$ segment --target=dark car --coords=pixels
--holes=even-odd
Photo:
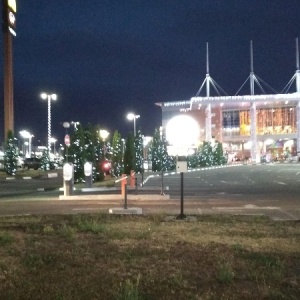
[[[41,159],[39,158],[35,158],[36,157],[32,158],[28,158],[24,159],[23,168],[26,169],[32,169],[36,170],[40,168],[41,166]],[[55,164],[52,162],[50,162],[50,169],[55,169]]]
[[[41,165],[41,160],[38,158],[25,158],[23,164],[23,168],[25,169],[29,169],[27,170],[32,169],[37,170]]]

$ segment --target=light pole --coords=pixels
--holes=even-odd
[[[162,158],[163,152],[163,128],[161,125],[159,129],[160,133],[160,152],[161,168],[161,195],[164,195],[164,179],[163,170],[164,172],[163,163],[163,156]]]
[[[134,126],[134,138],[136,135],[136,119],[140,118],[140,115],[137,115],[133,113],[128,113],[127,115],[127,119],[131,121],[133,120]]]
[[[55,144],[57,140],[58,139],[56,139],[52,137],[50,138],[50,142],[54,144],[53,151],[55,157],[56,155],[56,151]]]
[[[43,93],[40,95],[43,100],[48,100],[48,151],[50,154],[51,148],[51,100],[57,100],[57,95],[55,94],[49,94]]]
[[[31,157],[31,149],[32,141],[32,137],[34,137],[34,135],[33,135],[29,132],[25,130],[23,130],[19,132],[21,136],[25,139],[25,138],[29,140],[28,145],[28,156]],[[23,153],[24,155],[25,150],[25,146],[24,149]],[[23,144],[25,145],[25,143]]]
[[[106,151],[105,146],[106,148],[105,141],[108,137],[109,136],[109,132],[106,130],[100,130],[99,133],[100,136],[103,141],[103,150],[102,148],[103,152],[103,159],[104,159]]]

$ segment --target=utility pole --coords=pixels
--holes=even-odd
[[[16,36],[16,19],[15,15],[17,10],[16,9],[16,0],[2,0],[2,10],[3,14],[2,19],[2,26],[4,37],[4,138],[6,139],[9,130],[14,131],[14,113],[13,90],[13,36]]]

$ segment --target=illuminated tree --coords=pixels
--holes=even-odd
[[[140,130],[138,130],[137,134],[134,141],[135,155],[135,167],[134,169],[136,173],[140,173],[143,172],[143,138]]]
[[[204,141],[202,146],[199,150],[198,157],[199,155],[199,163],[200,167],[212,166],[213,164],[214,159],[213,156],[213,149],[210,142],[208,142]]]
[[[17,164],[17,149],[16,149],[14,136],[12,131],[10,130],[7,135],[7,139],[5,147],[4,162],[4,166],[5,172],[9,175],[14,175],[16,174]]]
[[[226,156],[224,155],[222,143],[221,143],[217,141],[216,142],[213,148],[213,164],[216,165],[222,165],[226,164],[227,160]]]
[[[115,176],[119,177],[123,172],[122,146],[122,142],[120,133],[116,130],[113,136],[112,147],[113,151],[112,149],[112,175]]]
[[[170,169],[172,163],[172,159],[168,156],[167,149],[167,142],[164,135],[162,131],[155,129],[153,137],[152,145],[151,149],[152,159],[152,170],[155,171],[162,171],[160,170],[166,171]]]
[[[125,149],[124,158],[124,173],[128,175],[129,175],[131,170],[134,170],[135,150],[134,152],[134,138],[132,133],[129,133],[129,134],[126,139]]]
[[[43,152],[41,159],[40,169],[46,171],[50,170],[50,159],[49,150],[47,149],[46,148]]]
[[[80,123],[75,129],[74,133],[71,138],[71,144],[69,148],[69,157],[74,166],[74,182],[81,182],[85,179],[84,172],[84,164],[86,160],[85,157],[85,149],[84,132],[82,127]]]

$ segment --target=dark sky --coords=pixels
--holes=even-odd
[[[185,0],[146,1],[82,0],[33,0],[29,1],[17,1],[17,36],[14,40],[15,131],[17,135],[20,129],[27,129],[35,135],[34,142],[39,139],[46,143],[47,135],[47,103],[38,97],[42,91],[58,93],[58,101],[52,104],[52,134],[62,142],[64,130],[60,123],[66,121],[80,121],[84,126],[89,122],[94,125],[99,124],[112,132],[117,129],[125,136],[133,129],[133,123],[126,120],[126,115],[130,110],[142,116],[137,121],[137,127],[142,129],[143,134],[152,135],[155,128],[161,125],[161,110],[155,106],[155,102],[189,99],[196,94],[206,74],[205,58],[206,42],[209,42],[210,54],[210,73],[214,80],[229,94],[235,94],[250,73],[249,45],[252,38],[254,47],[254,72],[279,92],[281,91],[295,72],[295,38],[300,35],[300,0]],[[3,91],[3,57],[1,57],[1,90]],[[3,92],[1,96],[0,116],[3,121]],[[0,140],[3,141],[3,128],[0,132]],[[3,36],[0,44],[3,49]]]

